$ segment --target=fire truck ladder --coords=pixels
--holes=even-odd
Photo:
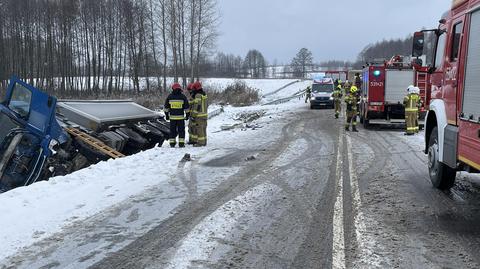
[[[114,159],[125,157],[123,154],[108,146],[102,142],[84,132],[81,131],[75,128],[67,128],[66,131],[71,135],[79,139],[87,144],[93,148],[101,152]]]
[[[425,97],[427,85],[427,75],[428,74],[424,73],[417,72],[417,87],[419,87],[421,91],[421,95]]]

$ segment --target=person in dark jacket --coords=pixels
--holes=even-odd
[[[185,120],[188,120],[190,116],[189,109],[190,108],[188,99],[182,92],[182,88],[180,84],[176,83],[172,85],[173,92],[168,96],[165,102],[165,108],[164,110],[167,120],[170,120],[170,138],[169,142],[171,147],[175,147],[177,142],[176,139],[177,135],[179,138],[179,147],[185,147]]]

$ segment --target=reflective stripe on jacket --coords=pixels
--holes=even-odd
[[[208,119],[208,105],[207,100],[208,98],[206,94],[198,93],[195,96],[194,104],[194,108],[192,112],[192,116],[197,119]]]
[[[185,118],[185,114],[189,112],[189,102],[186,96],[184,95],[179,91],[174,91],[173,93],[168,96],[165,102],[165,107],[164,111],[169,114],[171,120],[184,120]]]
[[[421,106],[420,97],[418,94],[408,94],[404,99],[405,111],[408,112],[416,112],[418,111],[420,106]]]

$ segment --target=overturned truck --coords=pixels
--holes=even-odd
[[[22,81],[12,76],[8,87],[5,100],[0,104],[0,192],[4,192],[20,186],[26,186],[41,180],[46,180],[52,177],[65,175],[99,162],[112,158],[119,158],[162,145],[169,135],[169,128],[163,116],[131,101],[83,101],[79,100],[61,101]]]

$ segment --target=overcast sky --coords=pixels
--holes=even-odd
[[[270,63],[276,58],[279,62],[289,62],[300,48],[305,47],[312,51],[316,62],[330,59],[349,60],[355,60],[358,53],[369,43],[392,38],[402,38],[423,27],[436,27],[441,15],[451,6],[451,0],[336,0],[332,1],[322,0],[218,0],[221,15],[220,36],[218,42],[218,51],[245,56],[248,50],[254,48],[260,50]]]

